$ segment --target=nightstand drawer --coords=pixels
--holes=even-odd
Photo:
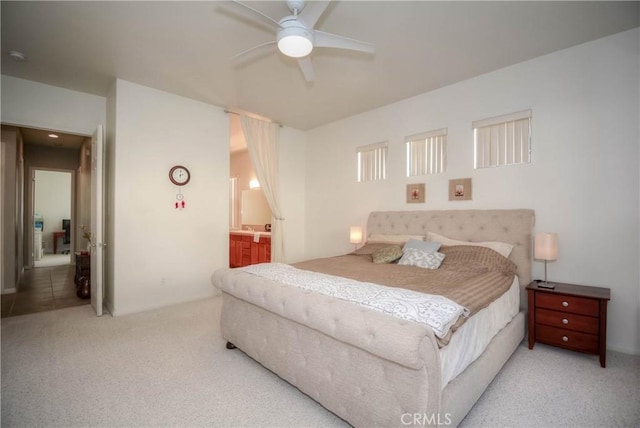
[[[598,353],[598,336],[579,332],[536,324],[535,335],[535,339],[539,342],[589,353]]]
[[[598,318],[557,311],[548,310],[548,309],[537,308],[535,315],[535,322],[549,326],[581,332],[592,334],[598,334]]]
[[[549,309],[559,311],[586,315],[599,316],[599,301],[595,299],[540,292],[535,294],[535,303],[536,307]]]

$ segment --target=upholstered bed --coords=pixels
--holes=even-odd
[[[494,241],[513,245],[509,258],[517,268],[516,276],[505,294],[470,317],[452,336],[448,344],[439,343],[432,328],[338,298],[258,276],[241,269],[220,269],[212,275],[212,284],[222,290],[221,332],[229,348],[236,347],[354,426],[458,425],[472,407],[524,337],[524,288],[531,280],[531,239],[534,220],[533,210],[474,210],[371,212],[367,224],[367,237],[410,235],[426,236],[430,231],[456,240],[477,242]],[[481,335],[485,343],[473,345],[474,350],[465,354],[470,342]],[[502,319],[498,324],[491,320]]]

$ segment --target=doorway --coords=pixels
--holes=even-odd
[[[31,265],[35,268],[65,265],[71,264],[71,255],[74,251],[73,230],[75,219],[73,215],[73,200],[74,178],[73,171],[56,170],[32,168],[33,204],[33,250],[31,254],[33,258]]]

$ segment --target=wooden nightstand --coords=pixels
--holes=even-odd
[[[542,343],[580,352],[599,355],[601,367],[606,367],[606,344],[607,304],[610,299],[610,288],[605,288],[559,283],[553,283],[555,288],[551,289],[539,287],[535,281],[525,287],[528,291],[528,327],[529,349],[532,349],[536,341]]]

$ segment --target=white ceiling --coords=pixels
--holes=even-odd
[[[243,63],[234,63],[231,58],[238,52],[275,38],[272,29],[237,12],[238,7],[225,2],[179,2],[157,1],[127,2],[54,2],[2,1],[1,8],[2,74],[9,75],[106,97],[115,77],[235,110],[252,112],[292,127],[305,130],[545,54],[639,26],[640,2],[504,2],[334,1],[318,22],[317,29],[375,43],[377,50],[374,56],[331,49],[317,50],[311,53],[317,79],[311,85],[305,82],[295,61],[269,49]],[[284,2],[247,2],[275,19],[290,14]],[[25,62],[12,61],[7,55],[13,49],[28,56]]]

